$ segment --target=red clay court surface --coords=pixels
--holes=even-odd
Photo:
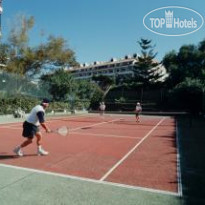
[[[125,186],[130,186],[138,188],[147,188],[154,191],[160,191],[178,195],[180,191],[178,187],[180,182],[179,178],[180,174],[177,168],[177,158],[176,127],[174,118],[168,117],[141,116],[141,122],[136,124],[134,116],[105,115],[103,118],[96,115],[90,115],[88,116],[79,116],[47,120],[49,125],[53,129],[63,126],[69,126],[70,130],[69,136],[65,137],[59,135],[55,133],[48,134],[44,133],[43,143],[45,149],[49,151],[49,156],[37,156],[35,140],[33,144],[23,149],[25,157],[18,157],[12,152],[13,148],[25,139],[21,137],[22,127],[22,123],[0,124],[1,139],[0,148],[0,163],[2,164],[50,172],[72,176],[90,180],[95,180],[101,182],[110,182]]]

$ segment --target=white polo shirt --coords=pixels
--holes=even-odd
[[[44,106],[38,105],[34,107],[31,111],[29,115],[26,120],[28,122],[37,126],[41,125],[40,124],[40,122],[44,122],[44,117],[45,111],[43,107]],[[42,117],[41,118],[40,120],[38,114],[39,113],[40,113]]]
[[[139,113],[142,111],[142,107],[139,105],[137,105],[136,108],[136,112]]]

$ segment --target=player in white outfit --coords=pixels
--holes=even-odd
[[[140,122],[140,118],[139,120],[140,117],[139,116],[142,111],[142,108],[140,103],[138,102],[135,109],[136,118],[136,122]]]
[[[99,110],[100,108],[100,115],[104,115],[104,114],[106,107],[105,103],[103,102],[101,102],[100,105]]]
[[[42,134],[40,131],[40,124],[46,131],[47,132],[51,132],[51,131],[47,126],[45,122],[45,116],[44,118],[45,113],[45,109],[49,106],[49,100],[47,99],[43,99],[42,103],[40,105],[36,105],[31,111],[25,122],[23,124],[23,131],[22,136],[26,138],[27,138],[22,144],[16,147],[13,151],[19,156],[23,156],[22,148],[26,147],[27,146],[32,143],[34,137],[36,136],[37,141],[37,148],[38,146],[37,154],[40,155],[48,155],[48,152],[43,149],[41,144]]]

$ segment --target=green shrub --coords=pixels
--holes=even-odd
[[[30,97],[18,96],[19,97],[1,98],[0,99],[0,115],[9,114],[13,114],[16,109],[20,108],[27,113],[29,113],[34,106],[41,103],[41,100],[34,98]],[[51,112],[52,110],[57,111],[61,111],[65,110],[65,109],[70,111],[71,109],[71,102],[51,102],[50,105],[46,111],[47,112]],[[88,100],[77,100],[73,102],[74,104],[74,109],[78,110],[87,109],[88,109],[90,105],[90,101]]]

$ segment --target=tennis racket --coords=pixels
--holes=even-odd
[[[63,126],[61,127],[51,131],[51,133],[56,133],[62,136],[67,136],[69,133],[69,128],[67,126]]]

